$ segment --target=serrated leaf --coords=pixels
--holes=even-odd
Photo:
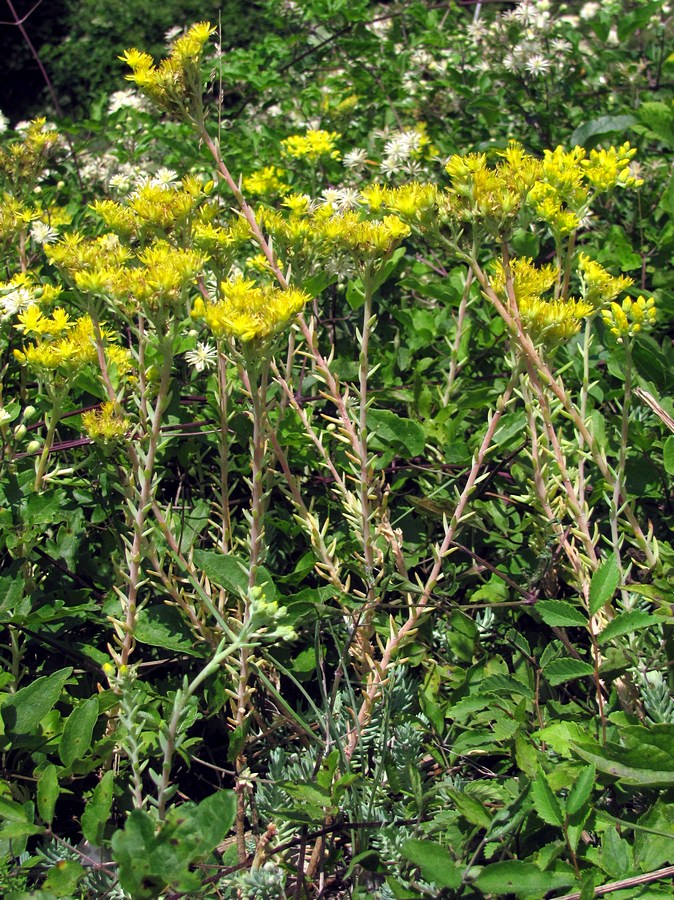
[[[640,610],[634,610],[621,613],[613,619],[609,621],[598,637],[598,642],[602,644],[622,635],[631,634],[641,629],[662,622],[657,617]]]
[[[595,673],[593,666],[580,660],[572,658],[562,658],[551,661],[544,669],[543,673],[549,684],[555,686],[580,677],[591,676]]]
[[[462,874],[447,850],[439,844],[431,840],[409,839],[402,846],[402,855],[416,866],[420,868],[424,878],[441,888],[457,889],[462,883]]]
[[[65,723],[59,746],[59,756],[64,766],[70,766],[76,760],[83,758],[91,745],[93,734],[99,711],[98,698],[94,695],[73,709]]]
[[[589,607],[591,616],[596,614],[601,607],[612,599],[617,589],[620,579],[620,571],[617,559],[612,553],[600,566],[594,573],[590,582],[589,597]]]
[[[566,601],[554,600],[543,600],[536,603],[534,609],[540,616],[544,623],[550,626],[563,627],[585,627],[587,624],[587,616],[579,609]]]
[[[573,816],[581,810],[591,795],[595,783],[596,771],[594,765],[589,765],[584,768],[576,779],[566,799],[566,810],[569,815]]]
[[[0,709],[5,726],[7,736],[31,735],[35,733],[42,719],[48,714],[60,697],[61,691],[72,671],[72,666],[56,671],[51,676],[42,676],[4,700]]]
[[[554,825],[560,827],[563,825],[564,819],[563,813],[559,802],[552,790],[544,774],[540,772],[536,779],[531,786],[531,794],[533,801],[534,810],[541,820],[547,824]]]

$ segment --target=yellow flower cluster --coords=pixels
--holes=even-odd
[[[264,168],[253,173],[243,179],[243,187],[245,191],[252,194],[265,196],[274,195],[284,195],[290,190],[289,186],[282,180],[285,173],[283,169],[272,165]]]
[[[358,213],[349,212],[342,214],[332,215],[320,223],[320,235],[329,247],[331,246],[350,251],[360,262],[370,262],[388,256],[397,245],[411,233],[411,228],[398,217],[393,215],[384,216],[382,220],[372,220],[362,219]]]
[[[213,181],[204,183],[197,176],[188,176],[182,180],[180,187],[152,184],[143,185],[124,203],[108,200],[96,200],[92,207],[110,229],[125,239],[142,241],[157,234],[166,237],[178,231],[186,231],[193,222],[209,222],[217,212],[216,206],[205,202],[214,187]]]
[[[130,421],[119,414],[116,404],[109,402],[105,402],[97,409],[88,411],[82,414],[82,424],[89,437],[96,442],[106,446],[114,443],[125,437],[130,428]]]
[[[626,276],[614,277],[597,262],[581,252],[578,259],[578,266],[581,282],[581,292],[584,299],[596,309],[612,301],[622,292],[632,285],[633,280]]]
[[[540,176],[540,162],[524,153],[518,144],[512,143],[502,155],[504,160],[492,168],[488,168],[486,154],[453,155],[444,167],[452,180],[451,188],[442,199],[442,205],[448,218],[466,222],[473,222],[499,233],[513,223],[520,210],[526,196]]]
[[[593,312],[593,306],[588,302],[571,298],[567,300],[547,299],[542,295],[551,290],[558,278],[558,270],[552,265],[536,267],[531,259],[519,258],[512,261],[510,265],[513,291],[522,323],[525,329],[536,342],[553,345],[569,338],[578,332],[583,319]],[[490,280],[491,286],[495,292],[504,302],[508,302],[505,269],[499,261]]]
[[[94,340],[94,332],[92,320],[89,316],[83,316],[73,321],[63,309],[56,309],[52,317],[44,317],[37,307],[31,306],[19,316],[19,323],[16,327],[28,334],[34,334],[40,338],[35,343],[24,346],[23,350],[14,350],[15,357],[20,363],[43,373],[58,371],[61,375],[72,376],[86,365],[95,361],[97,356]]]
[[[638,186],[641,182],[630,173],[629,164],[635,152],[627,142],[617,149],[611,146],[608,150],[592,150],[588,158],[584,148],[545,150],[542,161],[528,155],[519,144],[513,141],[502,155],[503,161],[490,168],[485,154],[456,155],[451,157],[445,167],[452,180],[451,187],[440,203],[449,218],[479,224],[491,231],[502,233],[512,221],[524,203],[530,206],[541,220],[548,225],[555,238],[560,239],[578,228],[594,194],[614,189]]]
[[[199,66],[204,47],[214,30],[207,21],[192,26],[187,33],[175,41],[168,57],[157,66],[150,55],[136,49],[128,50],[119,58],[131,67],[132,73],[125,77],[137,85],[141,92],[159,107],[181,118],[189,118],[192,106],[196,99],[201,100],[201,90]]]
[[[281,331],[303,307],[310,298],[305,292],[294,288],[283,290],[270,284],[258,285],[253,281],[240,277],[220,284],[221,299],[204,301],[200,296],[193,303],[192,318],[203,320],[215,337],[233,336],[245,343],[253,340],[262,341]]]
[[[361,192],[361,198],[373,213],[385,207],[407,220],[418,225],[428,224],[433,217],[437,208],[438,190],[436,185],[414,181],[399,187],[389,188],[377,184],[370,185]]]
[[[119,303],[122,309],[155,311],[163,307],[174,307],[185,299],[185,293],[205,266],[206,257],[196,251],[177,248],[164,241],[159,240],[134,254],[107,236],[89,241],[74,241],[71,234],[68,248],[63,244],[55,245],[56,254],[50,253],[51,258],[69,273],[77,288],[82,292],[107,297]],[[74,252],[68,254],[70,247]]]
[[[622,343],[625,337],[631,337],[655,323],[657,314],[654,299],[640,296],[635,300],[628,297],[623,300],[621,304],[613,301],[608,308],[602,311],[602,318],[612,334],[617,338],[618,342]]]
[[[625,142],[621,147],[595,150],[591,150],[589,159],[584,159],[582,163],[587,180],[597,192],[604,192],[612,189],[617,186],[625,188],[635,188],[643,185],[643,180],[633,175],[630,169],[630,164],[636,153],[636,149],[630,147],[629,142]]]
[[[20,234],[36,216],[35,211],[24,203],[8,193],[4,193],[0,201],[0,241],[14,242]]]
[[[334,159],[340,159],[340,152],[336,148],[336,143],[341,137],[340,133],[309,129],[304,135],[293,135],[281,141],[283,155],[298,159],[306,159],[311,162],[316,162],[322,157],[328,157]]]
[[[57,130],[48,124],[44,118],[37,118],[30,123],[22,139],[18,141],[13,141],[0,150],[0,174],[15,190],[23,186],[31,186],[45,167],[46,159],[58,141],[59,137]]]

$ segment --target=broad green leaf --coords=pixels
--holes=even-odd
[[[248,586],[248,572],[246,567],[240,559],[233,554],[225,554],[215,551],[195,550],[193,556],[195,564],[205,573],[209,580],[238,596],[246,594]]]
[[[59,699],[62,689],[72,672],[72,668],[68,667],[55,672],[49,676],[41,676],[31,684],[18,690],[15,694],[5,698],[0,709],[5,726],[5,733],[10,736],[27,735],[34,735],[40,723]]]
[[[51,826],[54,815],[54,810],[60,791],[58,780],[57,769],[56,765],[50,764],[43,769],[39,776],[37,788],[37,805],[39,816],[46,825]]]
[[[634,873],[631,848],[627,841],[620,837],[614,826],[609,826],[604,832],[602,839],[602,846],[599,858],[601,866],[611,878],[620,879]]]
[[[674,433],[665,440],[663,451],[663,459],[665,470],[669,475],[674,475]],[[671,182],[674,184],[674,175]]]
[[[541,820],[548,824],[561,827],[564,821],[564,816],[559,802],[557,798],[554,794],[544,774],[540,772],[536,779],[532,784],[531,789],[531,794],[535,811]]]
[[[383,445],[404,448],[410,457],[420,456],[423,452],[425,447],[425,433],[423,427],[418,423],[410,419],[401,417],[391,411],[382,409],[370,409],[367,413],[367,427]]]
[[[594,615],[598,610],[612,599],[618,586],[620,578],[620,570],[616,557],[612,553],[600,566],[594,573],[590,582],[589,599],[590,614]]]
[[[113,770],[108,770],[94,790],[91,797],[85,806],[81,819],[82,832],[85,838],[95,847],[99,847],[103,844],[104,831],[111,812],[113,797],[114,775]]]
[[[167,606],[163,604],[154,604],[143,608],[139,613],[137,625],[135,631],[135,638],[141,643],[195,656],[203,655],[195,647],[195,640],[178,608]]]
[[[531,895],[540,897],[550,890],[571,886],[575,881],[573,873],[542,871],[534,864],[516,860],[511,860],[495,863],[485,866],[475,880],[474,884],[485,894],[493,894],[499,898],[509,894],[526,897]]]
[[[65,723],[59,746],[59,756],[64,766],[70,766],[76,760],[81,759],[85,756],[91,745],[94,729],[99,713],[98,698],[94,695],[73,709]]]
[[[581,772],[576,779],[566,799],[566,811],[571,817],[580,811],[587,802],[592,793],[595,781],[596,771],[594,765],[587,765]]]
[[[155,844],[155,821],[146,811],[135,809],[129,813],[124,828],[118,830],[113,834],[111,842],[113,858],[119,865],[119,877],[121,886],[137,900],[151,900],[159,895],[163,886],[163,879],[153,877],[152,866],[152,854]]]
[[[582,610],[565,601],[555,600],[543,600],[537,602],[533,608],[540,616],[544,623],[550,626],[563,627],[585,627],[587,624],[587,617]]]
[[[60,897],[66,897],[72,894],[76,889],[78,884],[86,876],[86,871],[79,862],[72,860],[63,860],[50,868],[42,885],[43,890],[53,892]]]
[[[638,827],[635,831],[634,840],[634,856],[636,866],[642,871],[648,871],[656,869],[666,864],[674,863],[674,803],[668,803],[659,798],[654,805],[638,820]]]
[[[617,116],[605,116],[594,119],[577,127],[569,139],[569,146],[586,146],[591,143],[595,143],[590,139],[613,133],[623,133],[633,125],[637,120],[633,115],[619,115]]]
[[[622,635],[631,634],[639,630],[662,622],[657,617],[640,610],[634,610],[621,613],[613,619],[609,621],[598,637],[598,642],[602,644]]]
[[[478,799],[465,792],[454,789],[448,789],[447,793],[451,798],[457,809],[468,822],[481,828],[487,829],[491,824],[491,816],[482,802]]]
[[[665,787],[674,785],[674,746],[670,727],[656,734],[649,740],[649,729],[639,726],[632,738],[632,746],[626,747],[612,743],[601,745],[595,742],[572,742],[570,746],[574,753],[586,761],[592,763],[599,771],[617,778],[625,785],[637,787]]]
[[[457,889],[462,883],[462,874],[447,850],[436,842],[429,840],[409,839],[402,845],[402,855],[420,869],[425,879],[432,882],[438,887],[442,888]]]
[[[555,686],[580,677],[590,676],[594,674],[594,670],[593,666],[583,661],[572,658],[562,658],[551,661],[544,669],[543,673],[549,684]]]
[[[674,174],[670,179],[662,195],[659,203],[659,207],[671,216],[674,216]],[[671,471],[669,474],[673,474]]]
[[[198,843],[195,849],[198,855],[204,855],[212,851],[230,832],[236,819],[236,796],[232,790],[219,790],[199,803],[191,815],[191,822],[198,830]]]

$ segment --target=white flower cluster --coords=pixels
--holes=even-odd
[[[109,97],[108,106],[108,115],[112,115],[122,109],[136,110],[144,112],[149,112],[151,108],[147,100],[138,92],[133,89],[126,89],[113,92]]]

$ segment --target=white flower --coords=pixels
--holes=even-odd
[[[176,38],[180,36],[183,32],[183,28],[179,26],[174,26],[165,32],[164,39],[167,46],[170,49],[172,45]]]
[[[9,120],[0,110],[0,133],[3,133],[7,131],[9,127]]]
[[[149,181],[149,184],[154,187],[177,187],[176,182],[178,178],[178,174],[173,170],[162,166]]]
[[[580,18],[585,21],[592,19],[600,12],[600,4],[597,2],[586,2],[579,12]]]
[[[23,311],[36,302],[32,291],[24,286],[12,289],[0,298],[0,307],[2,311],[1,319],[5,320],[10,318],[16,314]],[[9,285],[5,287],[13,287]]]
[[[41,245],[53,243],[59,235],[56,230],[46,223],[41,221],[35,221],[32,225],[30,231],[31,236],[36,243]]]
[[[356,148],[344,154],[343,163],[346,168],[353,169],[358,168],[364,165],[367,159],[367,150],[363,148]]]
[[[551,63],[549,59],[547,59],[539,54],[535,54],[530,56],[525,63],[525,70],[536,77],[547,74],[551,67]]]
[[[5,425],[11,421],[12,421],[12,415],[2,406],[0,406],[0,427]]]
[[[212,345],[206,342],[197,342],[195,349],[184,354],[188,364],[194,368],[198,373],[215,367],[218,356],[217,349]]]
[[[123,108],[140,110],[141,111],[149,111],[149,105],[144,97],[132,89],[128,89],[113,92],[110,96],[108,103],[108,114],[111,115]]]

